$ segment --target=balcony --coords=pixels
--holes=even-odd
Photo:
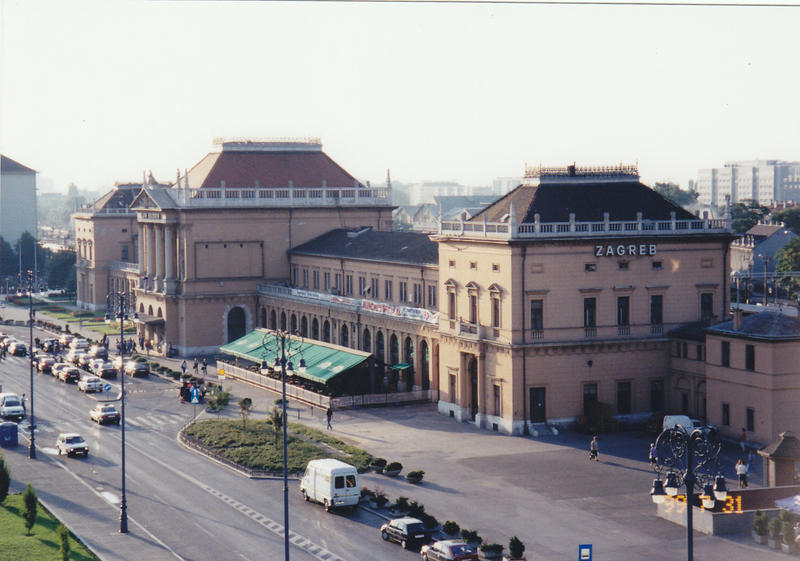
[[[597,327],[595,326],[588,327],[584,327],[584,336],[587,338],[593,338],[597,337]]]
[[[458,321],[458,335],[464,337],[472,339],[481,339],[483,330],[481,325],[479,324],[462,321]]]
[[[650,330],[651,335],[656,336],[662,336],[663,334],[663,325],[659,324],[652,324]]]
[[[631,331],[629,325],[621,325],[617,326],[617,332],[618,336],[628,337],[629,336]]]
[[[139,264],[135,262],[119,261],[109,261],[108,266],[109,270],[115,270],[133,273],[139,273]]]
[[[285,207],[391,206],[391,188],[383,187],[360,187],[356,185],[335,187],[326,186],[318,187],[299,187],[290,185],[285,187],[212,188],[192,189],[169,189],[165,190],[178,206],[186,208]]]

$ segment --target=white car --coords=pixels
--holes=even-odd
[[[90,346],[89,342],[84,339],[78,339],[76,338],[71,341],[69,345],[70,349],[79,350],[83,352],[87,352],[89,350]]]
[[[79,380],[77,385],[79,390],[86,393],[93,392],[99,392],[103,391],[103,381],[99,377],[90,375],[86,375]]]
[[[89,452],[88,444],[86,442],[78,433],[60,433],[56,442],[57,455],[67,454],[67,456],[80,455],[88,456]]]

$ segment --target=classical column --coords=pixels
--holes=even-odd
[[[147,270],[146,272],[149,278],[149,289],[155,289],[156,260],[156,253],[155,249],[156,245],[155,224],[148,224],[146,228],[147,230]]]
[[[165,280],[171,284],[174,280],[174,269],[175,251],[173,243],[173,228],[169,225],[165,225],[164,229],[165,255]]]
[[[161,289],[163,278],[164,247],[163,232],[163,228],[158,225],[154,225],[155,250],[154,254],[155,260],[155,270],[153,288],[157,291]]]
[[[477,426],[482,428],[486,417],[486,392],[485,355],[483,351],[480,351],[476,357],[477,363],[477,381],[478,397],[477,402],[478,406],[478,410],[475,421]]]
[[[145,273],[146,268],[145,255],[144,251],[145,241],[145,231],[143,223],[138,223],[138,253],[137,257],[138,267],[140,275]]]

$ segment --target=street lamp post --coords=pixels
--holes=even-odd
[[[693,561],[693,509],[696,488],[700,493],[703,508],[713,508],[716,500],[725,500],[727,492],[724,476],[719,474],[718,456],[721,450],[721,442],[716,428],[706,426],[695,429],[688,433],[683,427],[678,426],[663,431],[656,440],[656,463],[652,466],[658,477],[653,482],[651,497],[655,504],[663,503],[669,497],[676,497],[682,480],[686,488],[687,561]]]
[[[29,270],[27,275],[29,304],[29,353],[30,379],[30,416],[29,420],[30,426],[29,455],[29,459],[36,459],[35,436],[34,394],[33,355],[34,347],[33,328],[35,316],[32,299],[34,276],[34,272]]]
[[[287,372],[294,372],[293,362],[286,360],[297,354],[301,353],[303,340],[299,334],[286,331],[266,332],[262,340],[262,344],[265,359],[261,366],[262,371],[267,369],[266,355],[268,351],[276,356],[274,366],[280,366],[282,386],[282,414],[283,480],[284,524],[284,539],[285,561],[290,561],[289,522],[288,484],[287,423],[288,425],[286,391],[286,380]],[[299,370],[305,369],[305,361],[301,356],[299,364]]]
[[[121,391],[120,395],[121,407],[121,488],[120,519],[119,533],[128,533],[127,500],[126,501],[125,443],[125,383],[124,360],[124,323],[128,316],[129,297],[125,293],[119,292],[112,292],[107,295],[107,306],[106,319],[110,320],[112,316],[111,310],[115,310],[114,315],[120,323],[120,331],[119,350],[120,364],[119,371],[121,383]]]

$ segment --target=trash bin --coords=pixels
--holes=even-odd
[[[18,446],[18,425],[13,422],[2,422],[0,425],[0,446],[7,448]]]

